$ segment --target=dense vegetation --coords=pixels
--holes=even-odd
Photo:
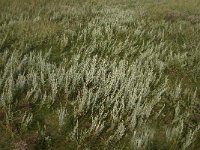
[[[167,150],[197,150],[200,146],[200,88],[200,0],[163,0],[159,1],[149,0],[31,0],[0,0],[0,126],[0,149],[17,149],[21,150],[28,149],[81,149],[106,149]]]

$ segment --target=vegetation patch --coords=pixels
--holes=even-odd
[[[177,150],[195,150],[199,148],[200,132],[200,85],[199,81],[200,77],[200,53],[199,49],[200,33],[200,16],[198,0],[184,1],[170,0],[167,4],[164,0],[158,2],[152,1],[117,0],[105,1],[85,0],[80,2],[76,0],[48,0],[34,0],[30,1],[22,0],[0,0],[0,7],[0,127],[0,149],[81,149],[131,149],[142,150],[146,149]]]

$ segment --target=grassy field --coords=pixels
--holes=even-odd
[[[200,28],[200,0],[69,0],[0,0],[0,137],[0,149],[5,150],[9,149],[22,150],[48,149],[57,150],[99,150],[103,149],[144,150],[198,150],[200,146]]]

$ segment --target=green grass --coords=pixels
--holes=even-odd
[[[200,113],[199,109],[200,103],[200,71],[199,67],[200,63],[200,24],[200,4],[198,0],[164,0],[160,1],[146,0],[137,1],[133,0],[81,0],[48,0],[29,0],[0,0],[0,98],[0,149],[86,149],[132,149],[141,150],[148,149],[153,150],[157,149],[162,150],[195,150],[199,148],[200,132]]]

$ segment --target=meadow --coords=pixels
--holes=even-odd
[[[198,150],[200,146],[200,28],[200,0],[194,0],[80,0],[0,0],[0,149],[5,150],[9,149],[22,150],[48,149],[57,150],[105,150],[110,149],[121,150]]]

